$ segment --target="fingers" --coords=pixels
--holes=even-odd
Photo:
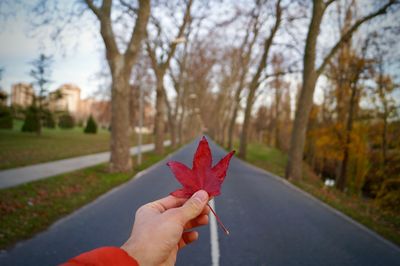
[[[209,220],[209,219],[208,215],[199,215],[198,217],[190,221],[184,226],[184,230],[188,230],[199,226],[206,225],[208,224]]]
[[[200,215],[208,215],[210,212],[210,207],[207,205],[206,205]]]
[[[178,207],[182,206],[182,204],[188,199],[182,198],[178,198],[170,195],[166,197],[155,201],[150,203],[149,206],[153,208],[155,208],[161,213],[169,209]]]
[[[199,190],[189,199],[183,204],[183,206],[177,209],[177,217],[183,225],[184,225],[201,214],[207,203],[209,198],[207,192],[203,190]]]
[[[182,238],[180,240],[178,244],[179,249],[180,249],[193,242],[197,240],[198,238],[198,232],[196,231],[191,231],[189,232],[185,232],[182,234]]]

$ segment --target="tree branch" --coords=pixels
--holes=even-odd
[[[150,0],[139,0],[139,11],[135,26],[129,43],[124,55],[126,60],[128,64],[132,64],[135,60],[140,51],[141,41],[146,34],[146,29],[147,23],[149,19],[150,13]]]
[[[97,16],[100,21],[102,14],[99,8],[95,6],[92,0],[85,0],[85,2],[91,11]]]
[[[331,59],[335,54],[341,47],[343,44],[351,38],[353,33],[364,23],[369,20],[373,19],[373,18],[386,13],[388,8],[397,2],[396,0],[389,0],[387,3],[378,10],[356,21],[341,37],[338,42],[334,45],[330,51],[324,59],[320,67],[316,70],[318,77],[324,70],[324,69]]]
[[[146,39],[146,49],[151,61],[152,69],[153,67],[154,71],[157,71],[158,68],[158,64],[155,51],[151,46],[148,39],[147,41]]]
[[[250,86],[250,90],[252,91],[257,89],[260,83],[260,77],[266,66],[269,52],[271,46],[275,35],[281,23],[282,11],[280,4],[281,0],[278,0],[277,4],[276,5],[276,15],[275,23],[271,30],[269,37],[265,40],[263,48],[264,50],[262,57],[258,66],[257,71],[252,80]]]
[[[187,4],[184,17],[182,23],[179,28],[178,33],[175,39],[176,39],[183,36],[186,26],[190,20],[191,14],[191,12],[192,0],[189,0]],[[178,44],[177,42],[172,42],[170,46],[170,49],[167,55],[167,59],[166,60],[162,65],[163,69],[164,68],[168,67],[169,63],[175,52],[176,48]]]
[[[85,0],[87,5],[97,17],[100,22],[100,32],[106,46],[107,58],[110,58],[114,55],[119,54],[118,48],[115,39],[114,33],[112,28],[111,19],[111,12],[112,0],[104,0],[100,9],[94,5],[93,0]]]

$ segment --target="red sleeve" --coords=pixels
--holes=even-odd
[[[122,265],[131,266],[139,266],[138,262],[130,256],[129,256],[127,252],[119,248],[115,247],[101,247],[81,254],[71,259],[67,262],[61,265],[64,266],[80,266],[87,265],[104,266],[108,265],[113,266],[124,266]]]

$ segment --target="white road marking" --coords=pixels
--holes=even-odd
[[[210,234],[211,250],[212,266],[219,266],[219,261],[220,255],[218,237],[218,227],[217,222],[215,216],[211,213],[209,217],[210,217]],[[214,211],[216,211],[214,200],[210,200],[209,204]]]

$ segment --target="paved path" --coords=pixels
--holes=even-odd
[[[82,156],[39,164],[16,168],[0,171],[0,189],[15,186],[35,180],[42,179],[88,167],[109,161],[110,156],[110,152],[103,152],[94,154]],[[154,149],[154,144],[146,144],[142,146],[142,152],[147,152]],[[135,155],[139,152],[137,146],[130,148],[131,155]],[[170,145],[170,141],[168,140],[163,143],[167,146]]]
[[[293,265],[322,266],[336,265],[345,266],[400,265],[400,249],[346,217],[333,211],[313,198],[266,172],[248,165],[234,157],[220,196],[216,198],[215,205],[217,213],[230,231],[230,235],[226,237],[218,227],[213,223],[200,229],[200,240],[181,251],[178,257],[177,265],[247,265],[289,266]],[[0,265],[54,265],[82,252],[104,245],[121,245],[129,235],[135,211],[142,204],[164,196],[179,186],[165,164],[170,159],[178,160],[190,165],[197,141],[184,147],[170,157],[142,173],[127,183],[113,190],[97,200],[58,222],[44,232],[27,241],[20,243],[14,248],[0,254]],[[216,161],[227,153],[213,144],[212,148]]]

